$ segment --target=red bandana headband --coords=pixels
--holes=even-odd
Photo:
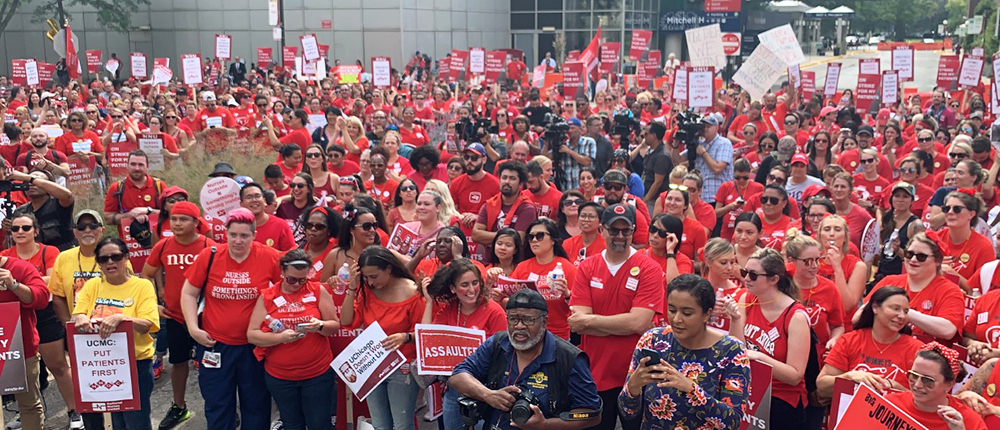
[[[948,245],[943,240],[942,235],[938,232],[929,230],[924,232],[927,237],[937,245],[942,255],[945,256],[949,255],[950,249]]]
[[[955,350],[947,347],[935,341],[924,345],[921,347],[921,351],[934,351],[942,355],[947,360],[948,364],[951,369],[953,377],[957,377],[960,371],[961,365],[958,358],[960,354]]]
[[[973,188],[959,188],[955,191],[962,193],[967,194],[974,197],[977,191]]]

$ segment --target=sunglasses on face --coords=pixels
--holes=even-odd
[[[364,231],[371,231],[377,228],[377,223],[375,222],[364,222],[366,223],[357,224],[359,225],[355,226],[360,228]]]
[[[783,122],[785,123],[783,124],[788,125],[794,125],[798,124],[797,121],[791,120],[787,120]]]
[[[12,232],[16,233],[21,231],[28,232],[32,231],[33,227],[33,225],[26,225],[22,226],[12,226],[11,229]]]
[[[606,190],[616,191],[621,191],[625,189],[625,186],[621,184],[604,184],[603,187]]]
[[[751,281],[755,281],[762,276],[767,277],[772,275],[768,273],[759,273],[745,269],[740,269],[740,273],[743,278],[747,278]]]
[[[300,189],[307,188],[307,184],[301,183],[292,183],[288,185],[292,188],[296,188]]]
[[[958,205],[954,206],[947,206],[947,205],[942,207],[944,213],[946,214],[950,212],[956,214],[958,214],[967,209],[965,206]]]
[[[579,206],[585,201],[581,199],[568,199],[563,202],[563,206],[569,207],[570,206]]]
[[[765,204],[776,205],[781,202],[781,198],[772,196],[771,197],[765,196],[761,196],[760,199],[761,204]]]
[[[815,138],[814,143],[829,143],[829,140],[827,139],[816,139]]]
[[[322,153],[309,153],[305,154],[306,159],[307,158],[322,158]]]
[[[534,233],[528,233],[525,237],[530,241],[542,241],[545,237],[549,235],[547,232],[538,232]]]
[[[463,154],[462,158],[467,161],[476,162],[478,162],[481,157],[477,155]]]
[[[284,281],[289,284],[292,285],[298,284],[300,285],[304,285],[308,282],[308,278],[306,277],[298,278],[300,277],[287,276],[283,276]]]
[[[266,109],[267,107],[267,105],[265,104],[260,104],[256,105],[258,108],[262,109]]]
[[[973,129],[971,128],[962,128],[961,127],[960,132],[967,133],[972,133],[973,131]]]
[[[319,231],[324,230],[327,228],[327,224],[317,223],[306,223],[303,227],[307,230],[315,230]]]
[[[414,185],[408,185],[400,187],[400,191],[402,192],[415,191],[417,190],[417,187]]]
[[[621,235],[622,236],[627,236],[631,235],[634,231],[632,227],[621,228],[607,227],[606,225],[605,229],[608,233],[609,236],[614,237]]]
[[[902,173],[916,173],[918,169],[914,168],[901,168],[900,171]]]
[[[689,189],[689,187],[682,185],[674,184],[670,184],[668,188],[671,190],[677,190],[687,192]]]
[[[749,179],[749,175],[743,175],[739,176],[734,176],[734,179],[738,181],[742,181],[747,180]]]
[[[102,227],[103,226],[99,223],[95,222],[92,222],[88,223],[84,223],[78,224],[75,226],[76,230],[80,231],[84,231],[88,229],[92,230],[96,230]]]
[[[916,140],[920,143],[926,143],[931,142],[935,139],[931,138],[919,138]]]
[[[84,121],[78,118],[72,118],[68,120],[70,121],[68,122],[73,123],[79,123]]]
[[[116,119],[120,119],[124,117],[121,115],[111,115],[111,118]]]
[[[907,371],[907,380],[911,386],[919,380],[923,386],[929,389],[933,389],[936,384],[936,380],[929,376],[923,375],[912,370]]]
[[[870,158],[866,159],[862,159],[859,161],[863,164],[868,164],[872,163],[876,161],[874,158]]]
[[[822,257],[802,258],[803,259],[791,257],[789,258],[799,261],[803,263],[807,266],[811,266],[818,265],[818,264]]]
[[[904,259],[909,260],[915,257],[918,262],[924,262],[931,256],[924,253],[915,252],[907,250],[904,253]]]
[[[122,253],[115,253],[117,254],[105,255],[96,257],[96,261],[100,264],[107,264],[112,261],[116,262],[120,262],[126,258],[126,254]]]
[[[776,176],[774,175],[768,175],[767,178],[769,181],[776,182],[785,182],[785,178]]]
[[[669,233],[669,231],[665,229],[661,229],[651,224],[649,228],[649,232],[652,236],[654,234],[659,236],[661,238],[665,239]]]
[[[168,119],[177,119],[180,117],[176,116],[166,116],[163,118]]]
[[[949,158],[960,159],[958,160],[965,159],[967,156],[967,154],[963,153],[949,153]]]

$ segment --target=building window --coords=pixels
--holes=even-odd
[[[591,23],[591,16],[589,12],[587,13],[566,13],[566,29],[586,29],[588,30],[592,28]]]
[[[535,0],[511,0],[510,9],[512,11],[535,11]]]
[[[622,12],[595,12],[594,19],[594,23],[599,23],[606,28],[622,28]]]
[[[553,27],[558,30],[563,28],[562,13],[537,13],[537,29],[541,30],[544,27]]]
[[[510,22],[511,30],[535,30],[535,13],[511,13],[511,17]]]
[[[622,6],[622,0],[594,0],[594,10],[621,10]]]
[[[586,48],[593,36],[590,32],[576,31],[567,31],[565,34],[565,45],[566,53],[573,50],[579,50],[581,51]]]
[[[559,10],[559,11],[563,10],[563,0],[538,0],[538,10],[542,11],[543,10]]]
[[[587,11],[591,10],[591,0],[566,0],[566,10],[583,10]]]

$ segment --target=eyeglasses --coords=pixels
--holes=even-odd
[[[257,104],[256,106],[261,109],[266,109],[268,105],[264,104]]]
[[[73,123],[78,123],[83,122],[83,120],[79,118],[70,118],[68,121],[68,122]]]
[[[305,285],[308,281],[308,277],[302,277],[302,278],[290,276],[283,276],[284,281],[289,284],[292,285],[298,284],[301,285]]]
[[[788,125],[794,125],[798,124],[798,122],[794,120],[787,120],[783,122],[785,123],[783,124]]]
[[[367,222],[356,225],[356,227],[360,228],[364,231],[371,231],[377,228],[377,223],[375,222]]]
[[[96,230],[102,227],[103,226],[99,223],[95,222],[92,222],[88,223],[82,223],[78,224],[75,226],[76,230],[80,231],[84,231],[88,229],[92,230]]]
[[[901,168],[900,171],[902,173],[917,173],[917,169],[915,168]]]
[[[870,158],[866,159],[862,159],[859,161],[863,164],[869,164],[874,162],[877,160],[874,158]]]
[[[509,326],[515,326],[519,324],[523,324],[524,326],[529,327],[534,326],[542,317],[529,316],[525,315],[508,315],[507,320]]]
[[[806,215],[807,218],[814,219],[825,217],[826,213],[810,213]]]
[[[967,133],[972,133],[973,131],[973,129],[971,128],[967,128],[962,128],[958,131],[960,132]]]
[[[932,377],[918,373],[910,369],[907,373],[907,377],[908,381],[911,386],[919,380],[923,386],[929,389],[933,389],[936,384],[936,380]]]
[[[818,265],[818,264],[822,257],[802,258],[803,259],[793,257],[789,257],[790,259],[794,259],[795,260],[800,261],[806,265],[807,266],[811,266]]]
[[[322,158],[322,153],[309,153],[305,154],[306,159],[307,158]]]
[[[526,238],[530,241],[532,240],[541,242],[546,236],[549,236],[549,233],[545,232],[537,232],[535,233],[530,233],[526,234]]]
[[[96,257],[96,261],[100,264],[107,264],[112,261],[116,262],[120,262],[126,258],[126,254],[122,253],[115,253],[117,254],[105,255]]]
[[[924,253],[920,253],[907,250],[904,253],[904,259],[909,260],[915,257],[918,262],[924,262],[931,256]]]
[[[608,233],[609,236],[614,237],[621,235],[622,236],[628,236],[632,234],[634,230],[632,227],[621,228],[607,227],[606,225],[605,229]]]
[[[26,225],[22,226],[12,226],[11,229],[12,232],[16,233],[21,231],[28,232],[32,231],[33,227],[33,225]]]
[[[625,189],[625,185],[621,184],[610,184],[606,183],[602,185],[605,190],[620,191],[621,191]]]
[[[296,188],[300,189],[307,188],[308,185],[304,183],[292,183],[288,185],[292,188]]]
[[[964,153],[950,153],[948,154],[949,158],[953,158],[961,160],[961,159],[965,159],[968,155]]]
[[[740,269],[740,273],[743,278],[747,278],[751,281],[756,281],[759,277],[763,276],[765,277],[769,276],[773,276],[773,274],[767,273],[759,273],[751,271],[744,269]]]
[[[947,206],[943,206],[943,213],[946,213],[950,212],[956,214],[958,214],[967,209],[965,206],[958,205],[954,206],[949,206],[945,205]]]
[[[580,199],[567,199],[563,202],[563,206],[569,207],[570,206],[579,206],[584,203],[584,200]]]
[[[116,119],[120,119],[124,117],[121,115],[111,115],[111,118]]]
[[[400,192],[417,191],[417,187],[414,185],[408,185],[400,187]]]
[[[599,218],[594,214],[587,212],[589,213],[583,213],[579,214],[578,218],[581,220],[591,220]]]
[[[765,204],[776,205],[781,202],[781,198],[772,196],[771,197],[765,196],[761,196],[760,199],[761,204]]]
[[[481,157],[477,155],[463,154],[462,158],[467,161],[475,162],[479,161]]]
[[[919,138],[916,140],[920,143],[926,143],[931,142],[935,139],[931,138]]]
[[[734,179],[738,181],[742,181],[747,180],[749,179],[749,175],[745,175],[747,176],[734,176]]]
[[[829,143],[829,140],[827,139],[814,139],[814,143]]]
[[[163,118],[168,119],[177,119],[180,117],[176,116],[166,116]]]
[[[243,200],[247,201],[252,200],[262,199],[264,198],[263,194],[250,194],[252,195],[247,195],[243,196]]]
[[[689,187],[682,185],[675,184],[671,184],[667,187],[671,190],[677,190],[687,192],[689,189]]]
[[[775,147],[775,145],[773,144],[761,144],[760,147],[765,150],[773,150]]]
[[[660,236],[658,237],[663,238],[665,239],[670,232],[666,229],[661,229],[651,224],[649,228],[649,232],[652,236],[654,234]]]
[[[768,175],[767,178],[769,181],[778,182],[785,182],[786,179],[782,177],[780,177],[773,175]]]
[[[306,223],[303,227],[307,230],[315,230],[319,231],[327,229],[327,225],[322,223]]]
[[[100,112],[96,111],[86,111],[86,114],[97,114]]]

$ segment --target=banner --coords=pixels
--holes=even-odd
[[[138,141],[139,149],[143,150],[147,155],[148,159],[148,169],[151,171],[160,171],[165,170],[165,162],[163,153],[164,145],[164,140],[161,134],[145,133],[139,136]]]
[[[474,352],[485,340],[485,334],[483,330],[465,328],[446,325],[428,324],[416,324],[415,329],[417,356],[417,373],[421,375],[435,375],[450,376],[454,368]]]
[[[86,50],[85,53],[87,64],[87,70],[88,74],[98,74],[101,64],[102,50]]]
[[[133,323],[129,321],[121,322],[108,338],[102,340],[97,333],[79,333],[72,322],[66,324],[66,328],[77,411],[82,413],[95,412],[118,412],[139,410],[140,404],[135,352],[133,340]]]
[[[200,205],[206,216],[209,216],[215,219],[221,219],[224,223],[227,218],[227,213],[240,207],[240,201],[239,196],[240,186],[234,179],[223,177],[217,177],[208,180],[200,190],[199,199]]]
[[[148,76],[146,58],[146,54],[139,52],[131,52],[131,75],[136,78],[144,79]]]
[[[449,71],[449,80],[453,81],[458,80],[465,69],[465,61],[468,56],[468,51],[452,49],[451,61]]]
[[[403,255],[412,256],[416,251],[419,244],[415,242],[419,235],[414,231],[404,226],[405,225],[399,222],[393,230],[390,236],[387,248],[391,250],[396,251]]]
[[[387,336],[379,324],[375,322],[367,328],[338,355],[332,361],[331,366],[359,400],[364,401],[371,392],[375,388],[397,369],[407,364],[404,356],[398,350],[388,351],[383,348],[381,343]]]
[[[629,56],[629,60],[633,61],[637,61],[643,58],[649,49],[649,44],[652,37],[652,30],[632,30],[632,36]]]
[[[27,392],[27,385],[23,340],[22,335],[20,302],[0,303],[0,394],[4,395]]]
[[[882,105],[885,106],[896,104],[898,97],[898,89],[899,79],[897,70],[889,70],[882,73],[881,92]]]
[[[715,67],[707,66],[709,67],[694,67],[688,68],[687,79],[688,89],[687,93],[688,97],[688,108],[709,108],[713,106],[714,102],[714,80]]]
[[[674,82],[672,98],[675,103],[686,105],[688,100],[688,92],[687,94],[688,86],[687,82],[688,76],[688,69],[685,67],[678,67],[675,71],[674,78]]]
[[[169,58],[154,58],[153,79],[152,77],[151,85],[167,84],[173,78],[172,71],[169,66]]]
[[[859,59],[859,74],[881,75],[880,64],[880,58],[870,58],[866,59]]]
[[[959,85],[967,88],[972,88],[978,86],[981,81],[981,77],[984,64],[984,58],[977,56],[967,55],[962,59],[961,68],[959,73],[958,82]]]
[[[124,140],[116,142],[118,133],[114,136],[112,136],[112,141],[106,145],[107,166],[109,170],[109,175],[114,178],[124,177],[127,173],[128,163],[128,154],[134,150],[139,149],[138,144]],[[87,148],[74,148],[75,151]]]
[[[318,60],[321,56],[319,49],[318,42],[315,34],[306,35],[300,36],[300,43],[302,47],[302,56],[306,61],[311,62]]]
[[[469,73],[476,74],[481,74],[485,73],[485,58],[486,52],[484,48],[478,47],[476,48],[469,48]]]
[[[828,63],[827,71],[825,79],[823,96],[827,98],[834,96],[836,94],[841,70],[841,63]]]
[[[487,51],[485,59],[485,77],[484,79],[486,84],[491,84],[497,82],[500,74],[504,72],[504,63],[507,53],[504,51]]]
[[[232,37],[228,35],[222,34],[215,34],[215,57],[219,59],[225,60],[229,60],[231,57],[231,51]]]
[[[891,69],[899,71],[899,79],[901,82],[912,81],[914,74],[914,51],[912,47],[908,45],[896,46],[892,49],[890,60]]]
[[[811,100],[816,92],[815,79],[815,71],[800,71],[801,77],[801,93],[804,100]]]
[[[838,421],[835,430],[850,430],[884,428],[892,428],[916,430],[928,430],[926,427],[867,386],[861,383],[845,411]]]
[[[26,68],[25,69],[27,60],[21,59],[14,59],[11,61],[12,65],[11,80],[14,85],[18,85],[23,86],[27,85]],[[37,82],[37,69],[34,74],[36,74],[35,79]]]
[[[545,79],[546,69],[546,65],[539,65],[534,68],[532,75],[532,88],[543,88]]]
[[[956,55],[941,55],[939,59],[936,81],[937,86],[947,91],[952,89],[956,82],[959,73],[960,63],[959,57]],[[997,57],[994,55],[994,69],[996,74]]]
[[[506,298],[511,296],[516,292],[523,289],[528,289],[537,290],[537,283],[533,280],[520,280],[511,278],[502,275],[498,276],[493,290],[498,293],[501,297]]]
[[[879,89],[881,82],[881,74],[862,74],[858,76],[857,85],[855,89],[856,107],[858,111],[865,112],[869,110],[880,96]]]
[[[380,56],[378,57],[372,57],[371,61],[372,65],[372,73],[373,85],[380,88],[385,88],[391,86],[391,58],[386,56]]]
[[[181,62],[182,76],[184,85],[199,85],[203,84],[203,73],[201,59],[199,54],[181,54]]]
[[[766,430],[770,428],[771,391],[772,391],[772,367],[765,363],[754,360],[749,361],[751,376],[748,388],[748,399],[740,430],[747,430],[752,427],[753,429]]]
[[[339,83],[348,83],[352,84],[361,82],[359,80],[362,69],[362,67],[357,65],[342,65],[337,67],[336,73],[338,74],[340,78]]]
[[[606,42],[600,44],[600,54],[599,73],[606,74],[616,72],[617,66],[619,63],[621,43],[619,42]]]
[[[36,64],[38,76],[38,85],[42,87],[46,87],[52,80],[55,73],[55,64],[48,63],[39,61]],[[30,71],[29,73],[29,79],[30,77]]]
[[[788,66],[794,64],[800,64],[805,62],[805,58],[802,50],[794,31],[789,24],[786,24],[767,31],[758,35],[759,42],[766,47],[779,59],[783,62],[783,66]]]
[[[438,76],[444,79],[448,79],[450,75],[451,54],[449,53],[448,55],[439,61],[439,69]]]
[[[707,26],[686,30],[685,33],[691,64],[696,67],[703,66],[711,66],[717,69],[725,68],[726,62],[725,54],[722,45],[722,38],[719,24],[715,23]]]
[[[279,9],[278,0],[268,0],[268,26],[278,26],[279,22]]]
[[[564,62],[562,69],[563,73],[563,96],[567,99],[576,99],[584,94],[585,67],[583,63],[579,61]]]
[[[787,65],[763,44],[759,44],[745,61],[733,77],[733,81],[748,91],[753,99],[759,100],[768,92],[775,81],[780,77]]]
[[[273,48],[269,47],[257,47],[257,65],[265,69],[269,67],[272,61]]]
[[[298,47],[292,46],[284,46],[282,50],[282,66],[289,69],[294,69],[295,65],[295,60],[297,56]]]

